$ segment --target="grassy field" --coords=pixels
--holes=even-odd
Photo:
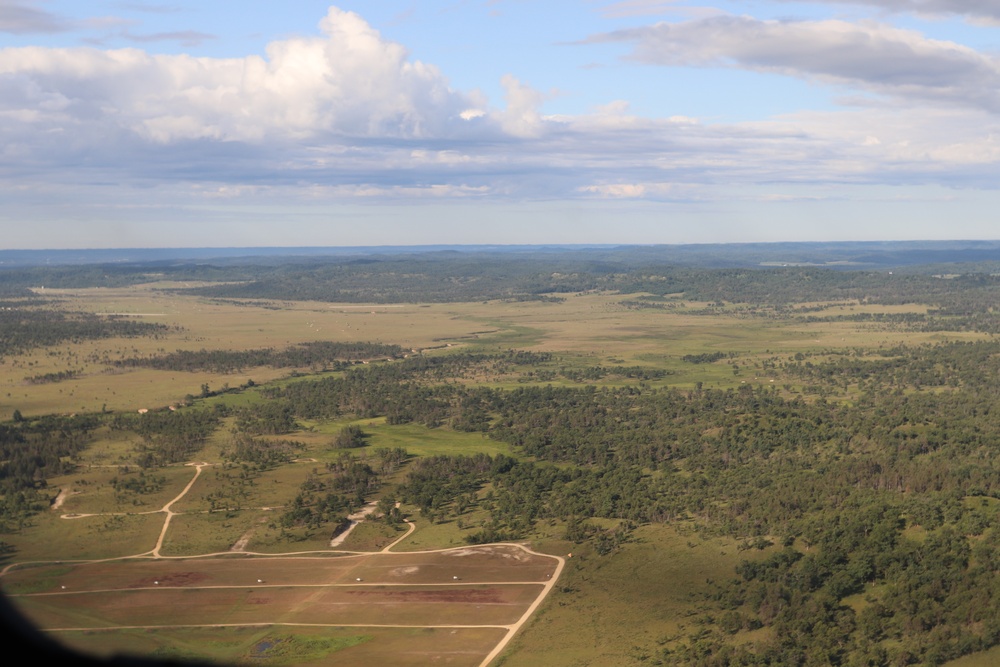
[[[164,514],[130,515],[102,515],[72,519],[63,519],[53,511],[32,517],[33,525],[27,529],[4,536],[4,540],[14,545],[17,550],[17,562],[65,560],[82,560],[116,558],[146,552],[153,548],[164,521]]]
[[[332,660],[341,667],[366,667],[391,664],[406,667],[417,667],[429,664],[444,664],[459,667],[475,667],[502,636],[502,631],[488,628],[417,629],[395,628],[318,628],[267,626],[200,629],[64,632],[53,634],[64,644],[92,654],[108,656],[118,653],[144,654],[169,660],[202,657],[227,664],[312,665],[330,665]]]
[[[925,342],[980,337],[974,334],[893,331],[851,322],[802,323],[791,319],[752,319],[736,310],[723,309],[716,315],[697,314],[706,304],[689,302],[673,310],[634,310],[620,305],[629,296],[595,293],[567,296],[564,302],[364,305],[282,301],[277,307],[207,299],[157,291],[157,283],[117,289],[46,290],[46,295],[62,297],[65,309],[107,313],[126,313],[139,320],[166,324],[174,328],[153,338],[111,339],[66,343],[0,361],[0,418],[9,418],[15,408],[25,415],[99,410],[132,411],[176,404],[187,395],[199,395],[201,385],[238,387],[251,379],[259,383],[287,377],[289,369],[254,368],[228,374],[196,373],[116,367],[114,360],[178,350],[284,348],[293,344],[317,340],[385,342],[416,350],[446,350],[447,346],[494,350],[514,348],[574,354],[597,363],[640,363],[674,372],[668,383],[686,386],[698,381],[725,387],[740,383],[725,364],[694,366],[681,362],[683,355],[718,351],[736,354],[748,363],[778,353]],[[67,370],[79,371],[79,375],[62,383],[28,384],[27,377]],[[833,305],[818,313],[833,315],[875,311],[870,305]],[[923,306],[883,307],[879,311],[923,312]],[[222,400],[236,402],[247,400],[231,395]]]
[[[707,582],[732,577],[738,560],[764,556],[768,552],[737,553],[736,544],[728,539],[704,539],[679,527],[651,525],[638,528],[634,539],[613,556],[600,556],[588,548],[563,541],[551,540],[537,544],[539,550],[562,555],[573,554],[547,604],[514,641],[505,654],[504,667],[562,667],[592,665],[613,667],[638,664],[649,660],[659,647],[667,643],[686,627],[694,624],[698,599],[711,589]]]

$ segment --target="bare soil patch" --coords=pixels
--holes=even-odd
[[[452,603],[497,604],[506,603],[498,589],[485,589],[427,590],[355,590],[347,591],[348,595],[374,601],[398,602],[402,603],[413,602]]]
[[[187,571],[167,574],[161,577],[145,577],[125,587],[128,588],[144,588],[157,585],[164,586],[180,587],[185,586],[195,586],[205,581],[209,578],[204,572]]]

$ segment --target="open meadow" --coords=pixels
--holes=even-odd
[[[265,367],[241,368],[225,373],[122,368],[114,363],[125,358],[177,351],[275,349],[318,340],[383,342],[431,354],[461,349],[550,351],[567,355],[566,364],[639,364],[671,372],[670,386],[689,386],[699,381],[725,387],[760,378],[749,373],[765,359],[790,353],[875,348],[983,338],[979,333],[914,331],[892,326],[851,322],[804,322],[796,318],[753,318],[735,307],[705,314],[705,303],[681,302],[672,309],[634,309],[621,305],[627,298],[615,293],[589,293],[567,296],[563,302],[500,302],[404,304],[345,304],[220,300],[156,291],[162,285],[154,283],[129,287],[44,291],[58,298],[62,308],[102,314],[114,314],[170,327],[152,337],[69,342],[2,359],[0,373],[0,416],[9,416],[16,409],[25,415],[81,411],[159,409],[182,402],[185,396],[199,396],[201,385],[237,387],[251,380],[259,384],[288,376],[288,370]],[[926,306],[882,306],[833,303],[810,314],[833,317],[876,312],[925,313]],[[684,356],[717,352],[735,355],[748,370],[735,378],[730,364],[693,366],[682,361]],[[68,370],[77,371],[70,380],[34,384],[27,379]],[[499,384],[505,378],[484,373],[474,381]]]

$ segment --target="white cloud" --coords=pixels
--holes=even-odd
[[[404,47],[385,40],[357,15],[332,8],[320,24],[325,37],[290,39],[269,44],[266,58],[256,56],[234,59],[195,58],[183,55],[155,56],[139,50],[53,49],[34,47],[0,49],[0,113],[38,108],[38,101],[55,97],[66,100],[63,111],[36,119],[50,130],[65,130],[91,123],[127,130],[157,142],[209,138],[221,140],[259,140],[265,137],[298,137],[327,133],[355,136],[419,137],[448,134],[448,127],[464,110],[478,106],[477,100],[451,90],[441,73],[433,66],[410,60]]]
[[[956,43],[929,39],[916,32],[873,22],[853,23],[835,20],[807,21],[762,21],[750,17],[723,16],[679,23],[660,23],[652,26],[623,30],[591,37],[588,42],[622,41],[634,44],[633,58],[641,62],[661,65],[726,66],[793,76],[858,87],[876,94],[924,102],[970,106],[1000,113],[1000,60]]]
[[[355,14],[332,8],[321,24],[322,35],[273,41],[263,56],[224,59],[152,54],[140,49],[0,48],[0,189],[27,209],[39,202],[59,200],[69,210],[86,201],[100,207],[107,192],[119,203],[180,207],[190,201],[253,207],[294,202],[487,200],[621,202],[708,202],[733,187],[783,193],[801,186],[937,183],[993,188],[1000,157],[1000,119],[993,113],[998,89],[995,60],[965,48],[876,24],[853,25],[835,21],[769,22],[730,17],[655,26],[593,38],[635,43],[635,58],[662,64],[718,64],[820,79],[906,100],[931,100],[942,104],[797,114],[754,123],[721,124],[679,115],[648,119],[632,111],[627,100],[612,100],[584,115],[544,116],[545,95],[510,75],[503,79],[507,102],[498,110],[477,94],[452,90],[437,67],[412,60],[404,47],[387,40]]]
[[[689,201],[698,199],[699,186],[690,184],[683,184],[667,182],[640,182],[638,183],[605,183],[585,185],[578,188],[578,192],[604,199],[649,199],[662,201],[675,200]]]
[[[501,126],[505,131],[514,136],[526,138],[538,136],[542,131],[542,120],[539,108],[545,99],[541,93],[522,83],[512,75],[505,75],[502,80],[502,84],[505,90],[506,108],[499,116]]]

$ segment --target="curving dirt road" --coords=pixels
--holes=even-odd
[[[539,553],[520,543],[494,543],[475,547],[467,546],[408,552],[415,555],[502,546],[520,549],[529,555],[554,559],[557,563],[554,571],[547,581],[505,582],[494,582],[500,584],[540,585],[542,590],[516,622],[510,625],[436,625],[432,624],[410,625],[376,625],[368,624],[348,627],[451,628],[494,628],[507,630],[504,636],[478,666],[486,667],[498,657],[513,638],[531,618],[556,584],[565,565],[565,559],[555,555]],[[171,509],[173,505],[183,499],[195,484],[203,469],[212,465],[206,462],[185,464],[195,468],[195,474],[179,494],[160,509],[145,512],[141,514],[166,513],[164,524],[152,549],[138,554],[104,559],[79,561],[59,561],[63,563],[93,563],[140,558],[151,558],[161,560],[204,558],[229,555],[233,552],[217,552],[192,556],[163,556],[161,552],[172,518],[178,514]],[[378,552],[362,552],[334,549],[319,551],[289,552],[276,554],[269,554],[241,551],[248,556],[265,556],[271,558],[301,557],[311,554],[346,554],[374,556],[379,553],[398,553],[391,550],[412,534],[416,527],[411,521],[405,520],[408,525],[407,532]],[[127,629],[155,629],[203,627],[227,627],[228,623],[203,625],[102,627],[106,630]],[[368,583],[357,582],[348,584],[313,584],[291,585],[295,587],[322,586],[406,586],[410,584]],[[279,625],[325,627],[346,627],[342,622],[334,625],[299,623],[274,623],[259,623],[263,626]],[[0,570],[0,578],[14,568],[45,563],[44,561],[12,563]],[[372,503],[351,518],[356,524],[365,518],[375,507]],[[72,519],[101,515],[87,514],[67,514],[61,518]],[[49,628],[53,631],[90,630],[95,628]],[[206,586],[197,588],[242,588],[242,586]],[[57,592],[30,594],[31,595],[61,595],[69,592]],[[459,586],[469,585],[464,582],[448,583],[438,585]],[[331,542],[331,546],[338,546],[342,540]],[[114,588],[109,591],[86,591],[91,592],[116,592]],[[488,585],[492,582],[475,582]]]

